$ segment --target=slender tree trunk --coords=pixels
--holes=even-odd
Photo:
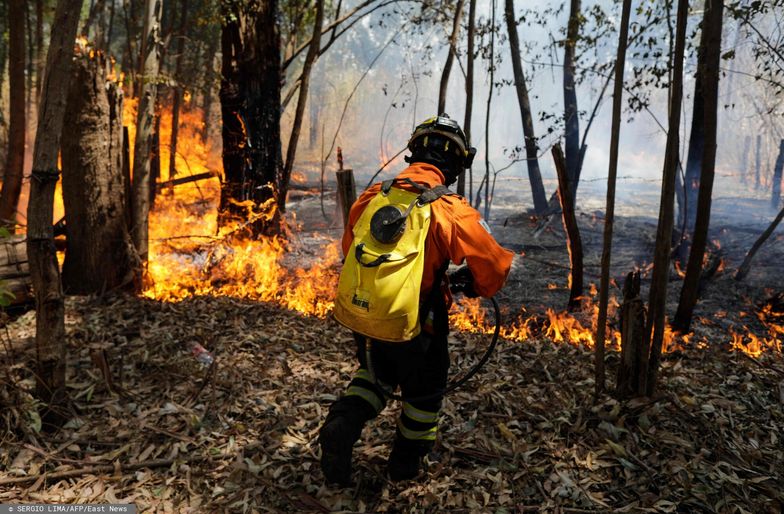
[[[489,123],[493,93],[495,65],[494,61],[495,37],[495,31],[496,27],[495,22],[496,1],[492,0],[491,5],[490,48],[488,61],[489,71],[489,78],[490,84],[487,101],[485,123],[485,166],[484,189],[485,195],[484,218],[489,220],[490,206],[490,164],[489,160],[490,146],[490,125]],[[477,200],[477,207],[481,198],[481,188],[479,189]]]
[[[718,0],[711,0],[706,6],[703,22],[703,36],[705,52],[703,63],[698,72],[702,77],[704,95],[703,118],[705,134],[696,217],[692,244],[683,285],[673,327],[683,333],[688,333],[697,299],[699,282],[709,226],[716,151],[718,93],[722,26],[723,2]]]
[[[208,143],[210,131],[211,117],[214,95],[215,68],[215,58],[220,40],[220,36],[211,38],[207,48],[207,52],[206,56],[208,61],[208,68],[205,74],[203,86],[205,91],[204,95],[202,108],[203,114],[202,122],[201,139],[203,143]]]
[[[782,179],[782,173],[784,169],[784,138],[780,142],[780,143],[778,156],[774,168],[774,172],[772,182],[772,189],[771,208],[775,210],[779,207],[781,197]]]
[[[474,69],[474,44],[475,30],[476,0],[469,0],[469,16],[467,32],[466,79],[465,89],[466,93],[465,113],[463,129],[469,144],[471,144],[471,130],[473,95]],[[457,191],[459,195],[465,196],[466,173],[464,171],[458,176]],[[472,201],[472,182],[469,185],[469,201]],[[469,168],[469,176],[471,176],[471,171]]]
[[[695,81],[692,119],[685,173],[686,232],[682,235],[683,241],[679,250],[679,258],[681,265],[685,264],[693,238],[694,226],[696,218],[698,192],[700,183],[701,160],[704,152],[706,129],[703,124],[705,115],[704,78],[703,74],[698,70]],[[704,61],[706,52],[706,33],[704,24],[698,54],[698,64]]]
[[[0,223],[8,227],[13,227],[16,221],[16,211],[21,190],[25,153],[26,114],[25,77],[25,4],[24,0],[9,0],[8,8],[9,20],[16,20],[9,24],[9,57],[8,61],[9,75],[9,103],[10,107],[8,145],[5,173],[0,194]]]
[[[568,188],[568,175],[566,170],[565,159],[560,144],[556,143],[552,149],[552,153],[558,177],[558,194],[561,206],[562,220],[566,236],[567,249],[570,262],[570,273],[568,279],[570,290],[570,295],[567,308],[571,311],[579,309],[583,292],[583,247],[572,201],[572,196]]]
[[[581,4],[580,0],[570,0],[570,11],[567,28],[566,40],[564,46],[563,88],[564,104],[565,138],[565,154],[567,167],[570,178],[570,189],[575,199],[579,182],[580,170],[580,143],[579,116],[576,89],[576,63],[575,50],[579,36],[580,24],[580,14]]]
[[[460,30],[460,23],[462,16],[464,0],[458,0],[455,11],[452,30],[449,41],[449,47],[447,56],[441,77],[439,91],[437,114],[444,113],[449,79],[453,63],[456,53],[456,48]]]
[[[535,212],[542,213],[547,209],[547,199],[542,180],[538,158],[538,147],[534,130],[528,91],[521,60],[514,4],[514,0],[505,0],[505,14],[512,57],[513,72],[520,111],[525,144],[526,159]]]
[[[113,39],[114,24],[115,16],[116,0],[110,0],[110,8],[108,26],[106,33],[106,48],[109,53],[111,53],[111,47]]]
[[[603,248],[601,262],[600,294],[595,353],[595,387],[597,396],[603,392],[605,384],[604,351],[609,289],[609,279],[611,264],[611,254],[614,218],[615,195],[620,135],[621,114],[623,90],[623,83],[631,4],[631,0],[623,0],[619,39],[615,68],[611,138],[604,232],[603,237]]]
[[[0,105],[3,105],[3,87],[5,75],[6,65],[8,57],[8,45],[2,44],[4,45],[0,45]],[[0,34],[5,34],[8,27],[8,19],[7,0],[0,0]],[[4,118],[3,109],[0,109],[0,128],[5,127],[6,123]],[[4,168],[0,174],[0,175],[0,176],[4,175]]]
[[[127,288],[139,283],[140,273],[139,260],[130,238],[125,217],[126,196],[123,179],[122,124],[122,94],[116,83],[106,80],[106,56],[98,52],[93,58],[83,55],[77,56],[66,112],[70,127],[62,135],[63,196],[66,218],[67,245],[62,277],[65,292],[79,294],[96,294],[121,287]]]
[[[148,255],[148,228],[150,204],[149,199],[150,191],[152,135],[155,121],[155,108],[157,93],[157,79],[160,61],[159,47],[160,43],[160,23],[162,0],[146,0],[145,5],[142,51],[144,63],[140,77],[141,85],[137,117],[137,129],[134,147],[132,195],[132,210],[133,222],[132,239],[143,265],[146,266]]]
[[[36,78],[35,89],[35,101],[40,103],[40,97],[42,81],[42,77],[45,63],[44,38],[43,28],[44,6],[44,0],[36,0],[36,69],[35,74]]]
[[[27,42],[26,77],[26,93],[27,97],[26,106],[26,120],[32,120],[32,107],[35,101],[34,80],[35,59],[36,55],[33,23],[31,17],[31,5],[26,1],[25,8],[25,22],[26,26]],[[33,136],[26,131],[27,136],[31,137]]]
[[[66,364],[66,339],[64,325],[64,303],[58,263],[54,244],[52,223],[55,186],[59,175],[57,165],[65,108],[65,100],[71,78],[73,48],[82,0],[59,0],[56,8],[43,83],[34,151],[30,195],[27,213],[27,251],[36,304],[36,342],[38,363],[36,394],[51,409],[62,407],[67,394],[65,388]],[[62,417],[44,415],[49,419]]]
[[[755,190],[759,190],[761,183],[760,171],[761,169],[761,153],[762,139],[760,133],[756,137],[755,165]]]
[[[179,119],[182,100],[183,96],[182,77],[182,65],[185,48],[185,43],[187,31],[187,22],[188,0],[181,0],[180,5],[180,22],[178,31],[177,52],[175,63],[175,77],[174,96],[172,106],[172,115],[170,145],[169,180],[173,179],[177,176],[176,160],[178,145]]]
[[[748,134],[744,138],[744,144],[741,158],[740,169],[740,178],[742,183],[746,184],[748,180],[748,176],[749,154],[751,143],[751,138]]]
[[[236,202],[251,200],[260,212],[258,218],[250,228],[254,234],[279,234],[281,229],[280,211],[275,203],[277,179],[281,171],[280,118],[280,39],[277,21],[277,0],[262,0],[251,5],[249,9],[241,9],[235,5],[225,5],[222,39],[222,78],[220,95],[223,124],[223,146],[224,180],[222,185],[219,220],[221,225],[235,218],[246,219],[246,209],[236,209]]]
[[[676,178],[678,174],[681,107],[683,94],[683,65],[689,4],[688,0],[678,0],[678,9],[676,25],[675,44],[672,60],[673,71],[670,92],[669,119],[664,164],[659,215],[652,280],[649,296],[649,313],[643,340],[650,343],[650,353],[646,364],[642,369],[638,392],[652,395],[656,390],[659,363],[664,337],[667,291],[669,274],[671,245],[674,222],[674,203]]]
[[[283,169],[283,173],[279,183],[277,203],[280,209],[285,212],[285,203],[291,175],[295,161],[297,148],[309,90],[310,78],[313,65],[318,56],[320,48],[324,9],[324,0],[316,0],[316,11],[310,45],[304,61],[300,81],[299,94],[296,107],[294,119],[287,149],[286,159]]]

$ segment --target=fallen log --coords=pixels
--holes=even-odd
[[[750,270],[752,260],[754,256],[759,249],[770,236],[784,217],[784,208],[782,208],[774,220],[755,242],[747,254],[743,262],[739,267],[733,278],[738,281],[743,280]]]
[[[158,190],[162,190],[165,188],[172,187],[188,183],[207,179],[218,176],[216,173],[210,171],[206,172],[193,175],[181,177],[174,179],[162,182],[158,182],[156,186]]]

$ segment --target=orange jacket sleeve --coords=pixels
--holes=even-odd
[[[492,297],[503,287],[510,269],[514,253],[500,246],[482,221],[480,214],[462,197],[445,197],[444,211],[449,219],[447,223],[439,223],[442,234],[441,240],[447,242],[448,247],[444,249],[452,262],[458,265],[466,263],[474,278],[474,290],[483,297]]]

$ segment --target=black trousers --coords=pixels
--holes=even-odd
[[[447,381],[450,362],[447,343],[448,329],[445,312],[434,324],[438,329],[436,334],[422,333],[411,341],[404,343],[391,343],[370,339],[369,361],[367,348],[368,338],[355,332],[356,351],[359,367],[343,396],[332,405],[329,415],[346,415],[361,425],[378,415],[386,405],[388,398],[384,391],[393,392],[399,388],[399,393],[404,399],[397,425],[395,446],[424,455],[430,451],[436,439],[439,414]]]

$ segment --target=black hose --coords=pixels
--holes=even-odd
[[[426,395],[415,397],[403,397],[385,389],[377,380],[373,371],[370,353],[370,339],[367,340],[366,347],[366,358],[368,370],[373,378],[374,385],[379,388],[386,397],[393,400],[404,401],[410,403],[423,402],[435,399],[440,398],[462,386],[477,373],[486,364],[493,352],[497,344],[500,331],[501,321],[500,309],[497,300],[493,297],[490,298],[494,308],[495,318],[495,327],[491,341],[487,349],[478,363],[473,367],[462,377],[447,385],[445,389]]]

